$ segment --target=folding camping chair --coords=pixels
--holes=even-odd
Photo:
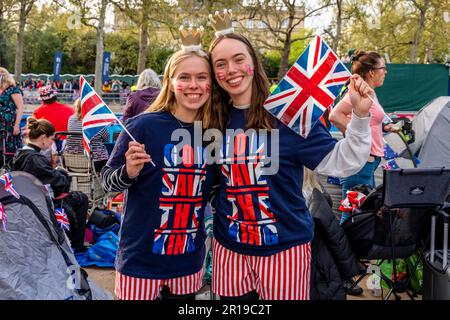
[[[359,259],[381,259],[379,265],[386,260],[392,260],[393,270],[393,280],[381,272],[381,277],[389,287],[389,291],[385,298],[387,301],[393,293],[396,299],[400,299],[399,293],[405,292],[414,301],[413,297],[407,288],[417,267],[419,262],[423,256],[426,244],[429,240],[429,235],[419,251],[420,259],[417,260],[405,281],[399,279],[396,268],[396,260],[410,257],[416,250],[420,238],[420,234],[426,218],[440,213],[441,209],[447,206],[445,202],[447,195],[450,179],[450,169],[440,168],[414,168],[410,169],[384,170],[384,183],[382,193],[382,205],[381,209],[376,208],[372,211],[365,211],[364,202],[360,209],[356,209],[349,219],[342,225],[353,249],[361,245],[367,248],[354,250]],[[368,226],[368,222],[372,230],[372,237],[378,237],[378,243],[370,243],[366,230],[356,230]],[[362,275],[354,282],[355,287],[366,275]],[[401,209],[412,209],[408,213],[400,212]],[[365,202],[371,200],[369,195]]]
[[[11,171],[11,163],[14,156],[14,153],[7,152],[6,149],[6,142],[7,134],[5,130],[0,130],[0,174],[2,174],[7,171]]]
[[[92,158],[91,156],[88,160],[84,154],[75,154],[64,152],[64,150],[58,150],[62,166],[68,173],[71,178],[71,191],[80,191],[86,194],[89,200],[89,209],[88,216],[90,216],[96,207],[106,207],[108,196],[107,192],[102,187],[99,173],[96,172]],[[74,135],[81,136],[82,132],[55,132],[55,139],[57,139],[63,135]]]

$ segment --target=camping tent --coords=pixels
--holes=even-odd
[[[45,186],[33,176],[25,172],[13,171],[0,177],[0,206],[2,210],[0,229],[0,300],[78,300],[93,299],[97,300],[112,299],[111,294],[88,279],[76,261],[75,257],[69,245],[69,241],[57,222],[52,210],[54,209]]]
[[[409,146],[412,152],[417,155],[420,161],[419,167],[445,167],[450,168],[450,97],[440,97],[433,100],[425,106],[418,112],[413,121],[412,127],[415,133],[415,142]]]

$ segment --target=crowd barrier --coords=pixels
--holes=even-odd
[[[102,98],[106,104],[116,104],[125,106],[128,93],[103,93]],[[75,91],[70,91],[58,90],[57,94],[58,100],[63,103],[72,104],[80,96],[79,92]],[[24,104],[39,105],[42,101],[40,100],[39,91],[35,91],[23,90],[23,96]]]

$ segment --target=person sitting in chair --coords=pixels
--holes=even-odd
[[[49,185],[53,194],[53,201],[55,208],[62,208],[66,215],[69,221],[69,225],[65,229],[75,253],[85,251],[84,241],[86,222],[89,204],[88,198],[84,193],[76,191],[69,191],[70,187],[70,177],[65,171],[59,168],[54,169],[49,160],[39,152],[50,148],[53,143],[55,130],[54,126],[48,121],[44,119],[38,120],[30,116],[27,120],[28,138],[25,146],[17,151],[13,159],[12,169],[16,171],[24,171],[33,175],[37,178],[45,185]]]
[[[104,127],[98,134],[94,136],[91,142],[92,157],[96,173],[99,173],[103,167],[107,162],[109,156],[106,148],[105,143],[109,142],[109,137],[108,130]],[[75,112],[76,113],[69,117],[68,122],[68,132],[82,132],[81,100],[77,99],[74,103]],[[82,135],[68,135],[65,146],[63,152],[71,154],[83,154],[84,150],[82,142]]]

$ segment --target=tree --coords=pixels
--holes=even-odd
[[[104,31],[105,23],[106,10],[111,0],[69,0],[71,4],[77,8],[71,12],[80,15],[82,24],[94,28],[96,31],[96,45],[95,68],[95,90],[101,95],[102,79],[102,70],[104,46],[105,29]],[[61,6],[65,7],[65,5],[59,2]]]
[[[8,40],[10,33],[9,21],[11,20],[11,15],[12,13],[11,8],[12,4],[12,0],[1,0],[0,3],[0,65],[7,67],[9,63],[8,55],[10,44]]]
[[[17,38],[15,59],[14,72],[15,81],[19,81],[22,73],[22,63],[23,55],[24,39],[24,35],[25,27],[27,23],[27,18],[30,12],[34,5],[35,0],[18,0],[17,2],[12,4],[18,6],[18,23],[19,21],[17,32]]]
[[[390,57],[390,62],[401,63],[411,62],[416,63],[420,61],[445,62],[449,54],[448,38],[449,24],[443,20],[443,13],[449,6],[449,0],[429,0],[425,15],[409,0],[393,0],[389,1],[373,0],[346,0],[344,7],[346,14],[351,13],[348,20],[344,21],[342,37],[339,46],[339,51],[343,52],[351,48],[362,48],[366,50],[375,50]],[[419,5],[423,5],[425,0],[420,0]]]
[[[311,38],[312,34],[297,33],[298,29],[301,28],[306,18],[312,17],[318,14],[325,8],[329,7],[332,0],[322,0],[320,4],[314,7],[308,1],[284,0],[266,0],[262,1],[254,1],[249,5],[245,7],[249,18],[261,21],[265,26],[265,31],[256,40],[261,46],[267,49],[279,51],[281,55],[280,66],[277,79],[281,79],[287,71],[289,66],[289,58],[291,47],[295,42]]]
[[[417,28],[414,34],[414,39],[411,47],[410,60],[411,63],[417,63],[417,53],[422,36],[425,28],[426,20],[426,14],[430,7],[430,0],[409,0],[413,5],[418,12],[418,21]]]

